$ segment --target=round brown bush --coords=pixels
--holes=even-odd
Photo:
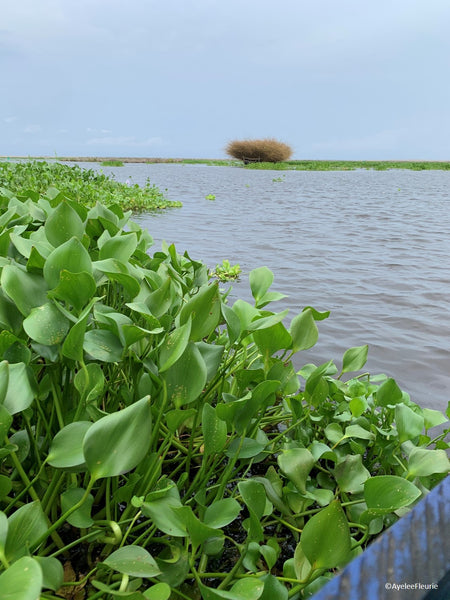
[[[287,160],[292,156],[292,148],[286,144],[270,138],[271,139],[241,140],[230,141],[226,147],[226,153],[230,156],[237,159],[242,160],[246,163],[251,162],[272,162],[274,163]]]

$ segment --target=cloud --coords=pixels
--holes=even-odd
[[[27,126],[22,130],[24,132],[22,133],[32,134],[36,134],[41,132],[42,131],[42,127],[40,125],[36,124],[32,124]]]
[[[115,146],[138,147],[158,146],[163,144],[163,139],[160,137],[151,137],[144,140],[139,140],[134,136],[111,136],[107,137],[97,137],[89,139],[86,143],[88,145],[98,145]]]
[[[18,121],[18,117],[14,116],[8,116],[3,119],[4,122],[8,124],[15,122],[17,119]]]

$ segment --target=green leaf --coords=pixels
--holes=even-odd
[[[2,595],[2,600],[35,600],[40,597],[43,581],[43,577],[41,568],[36,560],[30,557],[22,557],[0,575],[0,587]]]
[[[225,498],[217,501],[207,507],[204,516],[204,523],[210,527],[217,529],[225,526],[235,520],[241,511],[241,507],[235,499],[231,498]]]
[[[444,414],[437,410],[426,408],[422,408],[422,414],[424,418],[424,425],[426,430],[442,424],[448,421]]]
[[[303,495],[306,491],[306,484],[308,476],[315,463],[315,460],[312,454],[305,448],[294,448],[283,451],[278,457],[278,464],[281,470]]]
[[[258,347],[263,355],[272,356],[276,351],[290,347],[292,342],[291,336],[283,324],[280,322],[267,329],[258,330],[253,332],[253,338]]]
[[[206,383],[207,375],[206,365],[197,347],[193,342],[189,342],[186,347],[183,353],[177,361],[165,371],[164,376],[167,386],[167,392],[168,396],[174,404],[177,409],[196,400],[201,393]]]
[[[199,584],[202,600],[258,600],[262,595],[264,587],[264,583],[259,578],[247,577],[237,581],[229,591],[210,588],[202,584]]]
[[[60,561],[55,558],[51,557],[35,556],[34,558],[39,564],[41,568],[43,577],[42,587],[45,589],[50,589],[54,591],[59,590],[63,583],[64,579],[64,570]]]
[[[90,273],[86,272],[81,272],[73,273],[63,268],[60,273],[60,277],[58,285],[47,294],[51,298],[56,298],[72,306],[79,312],[89,302],[96,292],[96,284],[94,279]]]
[[[67,519],[67,522],[74,527],[79,528],[89,528],[94,522],[91,516],[91,511],[94,500],[95,499],[90,493],[84,502],[81,507],[72,512]],[[61,494],[61,510],[63,514],[65,513],[81,500],[85,495],[85,490],[82,488],[70,488]]]
[[[110,331],[103,329],[94,329],[85,333],[84,338],[83,348],[93,359],[105,362],[121,362],[123,351],[124,349],[118,337]]]
[[[24,363],[9,364],[9,379],[7,392],[3,405],[8,412],[13,415],[26,409],[31,405],[34,399],[35,393],[33,389],[29,374],[29,370]]]
[[[83,443],[83,451],[88,468],[93,478],[112,477],[126,472],[134,468],[145,456],[149,448],[151,433],[151,415],[150,398],[147,396],[124,409],[106,416],[94,423],[86,433]]]
[[[84,233],[84,225],[76,211],[66,202],[62,201],[58,205],[49,215],[45,222],[45,233],[48,240],[55,247],[59,246],[74,237],[81,240]]]
[[[349,527],[345,514],[339,502],[336,500],[309,519],[305,525],[300,540],[301,547],[306,557],[314,569],[331,569],[342,565],[349,560],[351,551],[351,539]]]
[[[170,486],[164,489],[164,496],[154,500],[148,499],[154,497],[154,491],[148,495],[146,501],[141,505],[141,510],[144,515],[152,519],[157,528],[166,534],[178,537],[187,537],[187,532],[186,523],[180,514],[176,513],[175,509],[182,506],[178,490],[172,481]],[[167,480],[159,484],[167,486]]]
[[[312,311],[308,308],[294,318],[291,323],[290,332],[292,339],[292,349],[294,353],[308,349],[315,345],[318,339],[318,330],[314,320]]]
[[[88,252],[82,244],[76,237],[72,238],[55,249],[47,258],[43,271],[44,277],[49,287],[53,289],[59,284],[61,271],[64,270],[73,273],[78,273],[83,272],[92,273],[92,262]]]
[[[334,470],[334,476],[340,488],[343,492],[356,493],[361,493],[363,490],[363,485],[370,476],[370,472],[362,465],[362,457],[359,453],[358,455],[347,455],[345,459],[336,466]]]
[[[205,284],[199,290],[183,307],[180,313],[180,324],[183,325],[191,319],[190,341],[199,341],[209,336],[217,326],[219,322],[221,311],[220,297],[217,281],[212,284]]]
[[[382,513],[392,512],[398,509],[409,505],[421,496],[421,491],[412,483],[400,477],[391,475],[383,475],[369,478],[364,484],[364,496],[368,509],[373,509]]]
[[[410,408],[402,403],[400,403],[395,405],[395,420],[396,426],[399,436],[399,442],[402,443],[408,440],[412,440],[420,435],[424,427],[424,419],[422,415],[416,413]]]
[[[342,370],[341,374],[351,372],[358,371],[362,369],[367,362],[368,350],[368,344],[363,346],[350,348],[344,353]]]
[[[170,586],[166,583],[161,582],[154,585],[143,592],[143,596],[148,600],[169,600],[171,594],[171,590]]]
[[[265,266],[252,270],[249,274],[249,281],[253,297],[255,300],[255,306],[258,308],[261,308],[264,296],[272,284],[274,277],[273,273]]]
[[[84,338],[89,317],[87,314],[83,319],[81,319],[71,327],[63,343],[62,350],[62,354],[68,358],[81,362],[83,361],[84,354],[83,351]]]
[[[160,365],[159,372],[162,373],[172,366],[181,356],[185,350],[189,341],[191,326],[191,320],[188,320],[185,324],[177,328],[168,335],[162,347],[160,355]]]
[[[47,530],[47,521],[43,512],[39,501],[35,501],[24,505],[15,511],[8,519],[8,534],[5,549],[5,555],[8,561],[12,562],[27,554],[29,549]]]
[[[23,324],[24,329],[31,339],[43,345],[50,346],[61,343],[65,337],[70,327],[70,323],[67,318],[63,316],[53,303],[47,302],[47,303],[35,308],[30,312],[29,316],[24,319]]]
[[[86,367],[79,370],[74,377],[74,385],[77,390],[86,403],[88,403],[98,398],[103,392],[105,380],[102,368],[96,363],[89,363]]]
[[[408,471],[407,478],[416,477],[427,476],[438,473],[448,473],[450,469],[450,463],[445,450],[440,449],[436,450],[432,449],[414,448],[409,455]]]
[[[1,285],[4,291],[11,299],[22,314],[22,315],[27,316],[33,308],[37,307],[47,302],[47,296],[48,286],[44,279],[39,275],[33,273],[29,273],[14,265],[7,265],[2,269],[1,278]]]
[[[83,441],[87,432],[93,424],[88,421],[77,421],[66,426],[56,434],[50,446],[47,462],[52,466],[56,468],[66,469],[76,467],[80,467],[85,466],[85,461],[83,451]]]
[[[204,443],[204,453],[207,456],[221,452],[225,446],[227,439],[227,424],[217,416],[216,409],[209,404],[205,403],[203,408],[202,415],[202,428]]]
[[[208,526],[199,520],[193,512],[191,506],[181,506],[173,510],[181,519],[185,524],[192,546],[192,551],[194,555],[198,547],[208,539],[217,536],[217,529]]]
[[[247,479],[249,480],[242,481],[238,483],[238,488],[243,500],[249,509],[253,510],[258,519],[261,519],[264,513],[266,502],[266,495],[264,486],[260,483]]]
[[[402,401],[403,395],[402,391],[398,386],[394,379],[389,378],[377,389],[376,394],[376,402],[378,406],[385,407],[389,405],[394,405]]]
[[[136,233],[128,233],[130,234],[118,235],[113,237],[106,241],[100,248],[99,259],[102,260],[110,258],[113,258],[123,263],[127,263],[137,247],[137,238]]]
[[[253,320],[248,324],[247,329],[250,332],[254,332],[254,331],[268,328],[280,322],[285,318],[289,311],[289,308],[279,313],[275,314],[271,314],[265,317],[258,317]]]
[[[150,578],[158,575],[162,572],[153,558],[147,550],[139,546],[133,545],[128,545],[120,548],[108,556],[103,563],[118,572],[135,577],[139,577]]]
[[[0,554],[4,554],[4,551],[7,538],[8,528],[8,520],[6,515],[4,512],[0,511]]]

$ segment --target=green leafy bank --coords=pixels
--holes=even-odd
[[[307,598],[382,531],[405,513],[449,472],[444,433],[433,439],[430,429],[447,421],[440,412],[418,407],[393,379],[361,372],[367,359],[367,346],[348,349],[339,364],[306,365],[296,373],[291,358],[314,345],[318,336],[317,322],[329,316],[309,306],[292,318],[268,307],[284,296],[272,290],[273,274],[264,266],[249,274],[253,303],[237,300],[231,305],[203,264],[169,246],[150,254],[152,238],[115,205],[84,206],[52,188],[47,194],[0,192],[0,590],[9,597],[24,600],[62,598],[157,600],[201,598],[205,600],[280,600]]]
[[[180,202],[169,201],[159,189],[147,180],[146,185],[142,187],[136,184],[130,185],[116,181],[110,176],[92,169],[83,169],[76,165],[72,166],[57,162],[33,161],[27,162],[0,162],[0,187],[4,187],[18,195],[37,194],[46,193],[50,187],[56,188],[71,199],[81,203],[86,206],[93,206],[98,202],[108,206],[112,204],[119,204],[123,210],[143,211],[182,206]]]

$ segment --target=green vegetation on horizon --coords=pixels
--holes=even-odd
[[[142,187],[136,184],[130,185],[116,181],[112,176],[90,169],[83,169],[76,165],[72,166],[56,162],[32,161],[30,162],[0,162],[0,187],[6,188],[18,195],[27,194],[30,189],[35,194],[45,193],[51,188],[55,188],[77,202],[81,202],[86,206],[93,206],[98,202],[107,206],[118,203],[124,210],[140,211],[182,206],[180,202],[169,201],[158,188],[147,180],[146,185]]]
[[[54,599],[65,579],[63,596],[81,584],[87,598],[149,600],[190,599],[215,600],[306,599],[448,474],[446,431],[435,437],[429,430],[448,421],[439,411],[418,407],[392,378],[363,372],[369,347],[351,347],[339,363],[306,364],[297,372],[291,359],[316,345],[318,325],[330,315],[307,306],[287,322],[288,312],[269,308],[285,295],[272,290],[273,273],[264,265],[248,273],[252,300],[230,302],[203,264],[165,244],[151,255],[152,237],[115,204],[109,207],[60,192],[53,186],[45,192],[0,189],[0,575],[0,588],[4,597]],[[222,269],[237,270],[224,260]]]
[[[101,162],[101,166],[102,166],[123,167],[124,165],[123,161],[119,160],[106,160]]]

